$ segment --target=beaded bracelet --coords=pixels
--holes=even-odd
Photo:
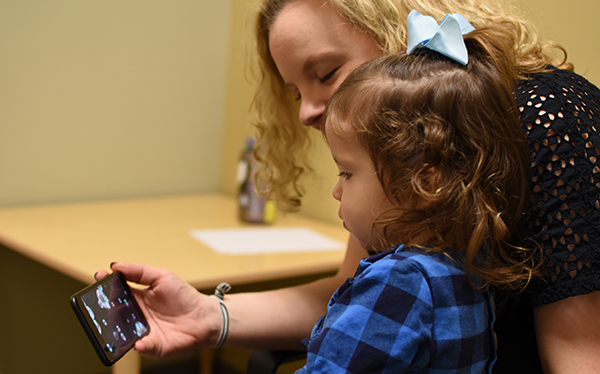
[[[225,295],[232,287],[227,283],[223,282],[216,287],[213,295],[209,296],[216,298],[219,302],[223,318],[223,324],[220,336],[214,348],[218,348],[222,346],[227,338],[229,326],[229,316],[227,308],[223,300]]]

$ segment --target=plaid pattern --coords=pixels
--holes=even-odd
[[[327,314],[318,321],[313,330],[311,338],[304,341],[308,351],[307,365],[296,373],[400,373],[407,372],[430,373],[490,373],[496,357],[493,327],[494,314],[493,303],[489,294],[477,292],[468,283],[465,272],[456,267],[455,263],[443,254],[428,254],[399,245],[381,253],[362,260],[354,278],[350,278],[334,294],[329,304]]]

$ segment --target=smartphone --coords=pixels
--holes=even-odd
[[[144,315],[122,273],[118,272],[114,273],[74,294],[69,301],[77,317],[102,363],[107,366],[111,366],[133,347],[136,341],[150,333],[150,327]]]

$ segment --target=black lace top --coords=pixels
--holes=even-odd
[[[531,285],[521,298],[499,305],[495,324],[498,346],[498,359],[493,368],[493,374],[542,374],[537,348],[532,307],[550,303],[569,297],[588,293],[600,289],[600,161],[600,90],[582,77],[567,71],[554,69],[550,72],[533,75],[530,80],[520,82],[516,87],[517,104],[523,121],[523,128],[529,139],[532,152],[532,172],[534,199],[534,211],[529,223],[528,235],[542,246],[544,253],[544,279]]]
[[[572,72],[556,69],[551,72],[536,74],[529,80],[521,82],[516,89],[517,103],[533,155],[532,164],[535,211],[530,223],[529,236],[542,245],[545,258],[544,279],[534,291],[533,305],[537,306],[557,301],[568,297],[587,293],[600,289],[600,90],[584,78]]]

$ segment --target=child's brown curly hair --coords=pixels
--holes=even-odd
[[[515,54],[511,52],[512,42],[501,29],[500,24],[474,30],[465,36],[470,61],[464,66],[435,52],[422,48],[412,55],[402,53],[385,57],[366,64],[351,73],[330,100],[326,114],[326,134],[334,133],[354,139],[367,150],[387,197],[399,208],[393,218],[378,219],[374,224],[380,234],[378,249],[383,250],[398,242],[421,247],[431,251],[453,251],[452,257],[463,263],[469,273],[477,276],[485,284],[519,290],[536,273],[538,248],[526,246],[517,239],[525,221],[529,200],[529,171],[530,155],[513,94],[515,80],[518,73],[515,68]]]

